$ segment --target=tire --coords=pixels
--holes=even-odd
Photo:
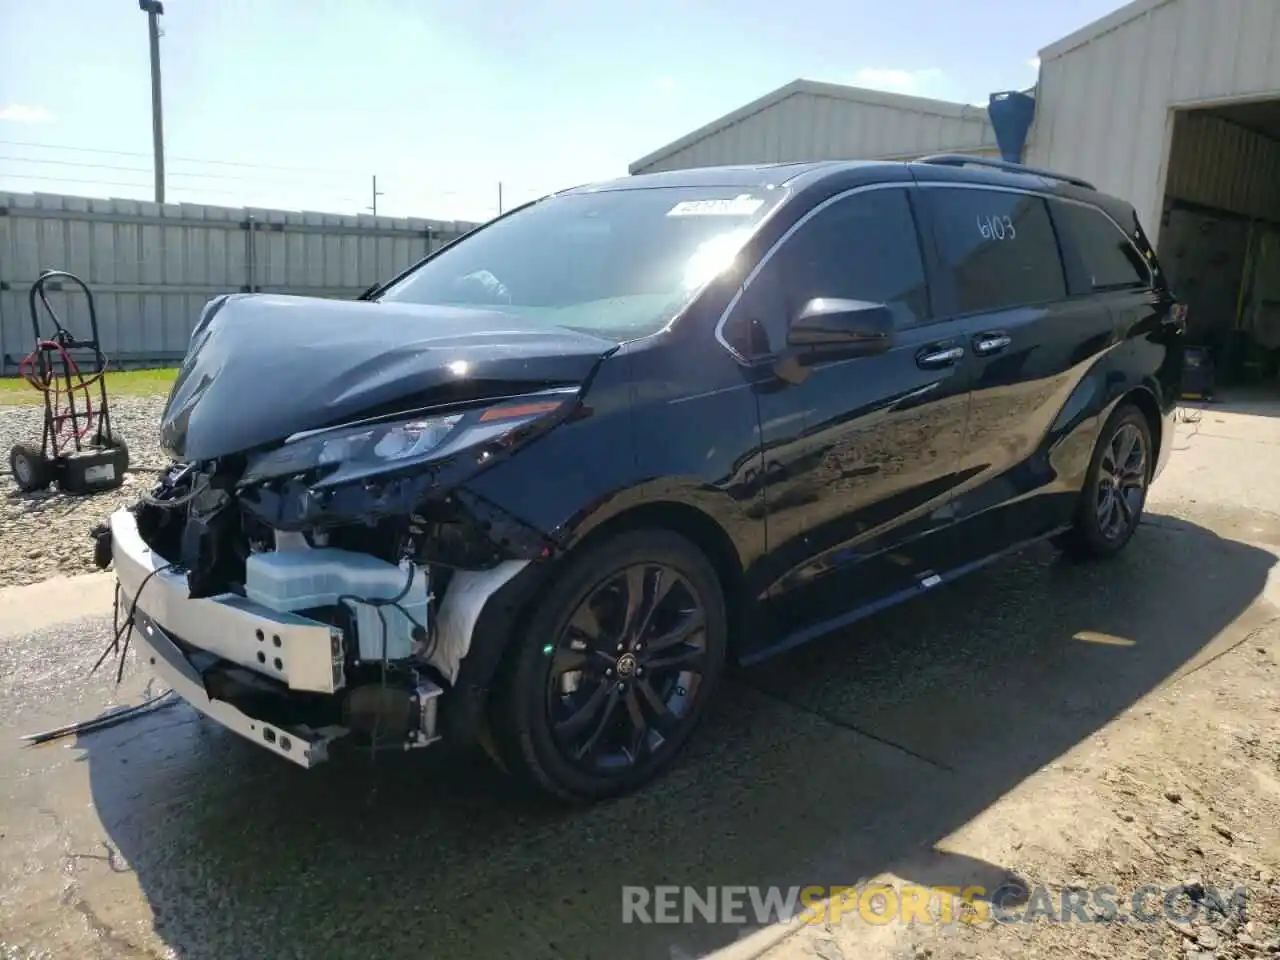
[[[1115,410],[1100,432],[1076,509],[1073,526],[1059,541],[1066,553],[1078,559],[1105,559],[1115,556],[1125,547],[1140,523],[1154,464],[1154,454],[1150,427],[1143,412],[1132,404],[1124,403]],[[1127,448],[1131,453],[1116,467],[1117,458],[1122,457]],[[1117,481],[1125,496],[1116,496]],[[1130,442],[1136,443],[1137,447],[1127,447]]]
[[[44,456],[42,449],[30,444],[17,444],[11,449],[9,459],[10,470],[16,484],[22,492],[29,493],[47,488],[53,477],[53,471],[50,463]]]
[[[571,556],[511,642],[490,701],[490,728],[499,766],[542,792],[570,801],[593,801],[630,792],[665,772],[684,748],[714,692],[723,669],[727,643],[727,619],[722,588],[712,564],[691,542],[669,530],[629,530]],[[639,595],[628,631],[625,596]]]

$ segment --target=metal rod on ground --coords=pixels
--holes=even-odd
[[[173,695],[173,691],[167,691],[138,705],[121,709],[89,720],[80,721],[40,733],[25,735],[19,738],[31,745],[38,745],[69,736],[96,732],[180,702],[179,698]]]
[[[158,0],[139,0],[139,8],[148,14],[151,82],[154,165],[155,185],[155,202],[162,204],[165,200],[165,181],[160,58],[158,17],[164,13],[163,4]]]

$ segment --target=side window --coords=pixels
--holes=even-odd
[[[930,211],[942,269],[949,274],[956,313],[986,312],[1062,299],[1066,296],[1066,284],[1058,245],[1045,201],[1037,196],[995,190],[932,188],[920,191]]]
[[[892,309],[899,324],[905,326],[929,319],[929,301],[918,236],[905,187],[865,191],[840,200],[811,217],[777,252],[766,269],[769,278],[761,277],[767,286],[778,285],[782,292],[781,303],[787,323],[810,299],[821,297],[849,299],[885,303]]]
[[[1093,291],[1149,286],[1151,274],[1143,259],[1124,233],[1100,210],[1080,204],[1054,201],[1055,217],[1074,239]]]

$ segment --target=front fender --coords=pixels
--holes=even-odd
[[[666,511],[675,516],[683,512],[695,512],[719,529],[732,546],[734,557],[740,569],[748,568],[765,549],[763,513],[752,509],[731,491],[695,477],[664,477],[643,481],[625,490],[615,491],[568,521],[563,530],[561,542],[566,549],[571,549],[604,527],[621,522],[638,511]]]
[[[472,740],[483,730],[489,693],[510,645],[521,640],[521,625],[528,622],[530,609],[576,548],[593,535],[629,521],[660,524],[689,536],[710,552],[721,573],[737,578],[751,557],[763,551],[763,519],[751,520],[726,493],[690,478],[662,478],[607,494],[560,525],[554,534],[560,548],[554,557],[530,562],[485,599],[464,642],[464,652],[454,684],[446,693],[441,706],[442,722],[450,738]],[[736,570],[724,570],[725,563],[736,565]]]

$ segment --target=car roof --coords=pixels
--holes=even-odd
[[[918,182],[962,182],[1019,188],[1074,196],[1096,203],[1112,200],[1081,181],[1036,168],[994,163],[976,157],[971,163],[957,163],[961,156],[937,157],[934,162],[879,160],[833,160],[710,166],[635,175],[583,185],[560,191],[559,195],[661,188],[765,188],[791,185],[798,188],[835,176],[855,174],[858,181],[875,182],[878,171],[888,180],[902,180],[905,169]]]
[[[833,173],[852,169],[902,166],[897,163],[885,161],[859,161],[831,160],[827,161],[802,161],[782,163],[732,165],[700,167],[634,175],[575,187],[560,192],[564,194],[673,187],[759,187],[780,186],[814,173]]]

